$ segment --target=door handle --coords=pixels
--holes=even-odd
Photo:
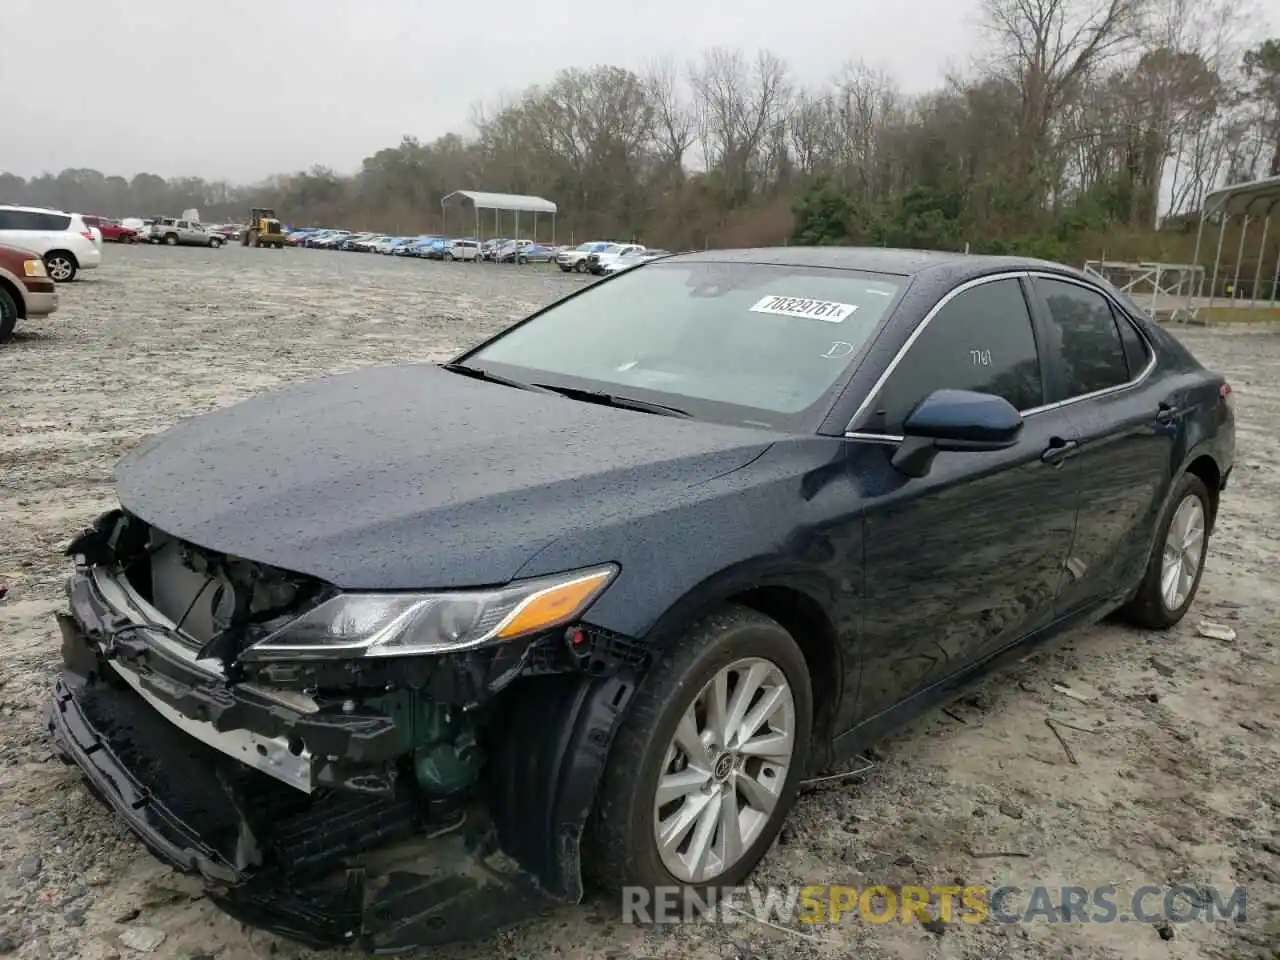
[[[1064,439],[1055,437],[1050,440],[1050,445],[1042,452],[1041,457],[1042,462],[1053,465],[1060,465],[1079,446],[1078,441],[1071,439]]]
[[[1165,425],[1172,423],[1178,419],[1182,411],[1171,403],[1162,401],[1158,406],[1158,410],[1156,416],[1156,422],[1160,424]]]

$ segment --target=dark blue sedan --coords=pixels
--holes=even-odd
[[[386,951],[482,935],[595,884],[702,891],[741,883],[776,838],[801,785],[1029,647],[1114,612],[1155,631],[1178,623],[1193,603],[1235,454],[1232,389],[1112,288],[1058,263],[913,251],[791,248],[692,253],[652,260],[570,294],[447,363],[369,368],[300,385],[190,419],[134,449],[116,469],[120,505],[68,546],[77,561],[61,622],[65,665],[47,716],[57,748],[161,859],[207,879],[211,898],[238,917],[312,943],[351,943]]]

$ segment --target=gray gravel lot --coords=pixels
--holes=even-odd
[[[807,795],[754,880],[777,883],[1118,886],[1121,896],[1145,884],[1248,888],[1248,922],[1157,927],[1148,923],[953,924],[938,928],[848,920],[835,928],[779,930],[754,922],[647,929],[620,924],[612,904],[588,903],[475,946],[436,956],[770,958],[1107,958],[1280,957],[1280,577],[1280,332],[1183,333],[1200,358],[1229,374],[1238,396],[1240,455],[1199,597],[1183,625],[1160,636],[1101,624],[1017,665],[947,710],[930,713],[880,745],[870,775]],[[64,289],[58,314],[25,325],[0,354],[5,413],[0,428],[0,577],[11,587],[0,616],[0,954],[92,960],[139,955],[140,929],[165,935],[153,957],[321,957],[262,933],[244,930],[199,897],[197,888],[158,865],[87,793],[75,772],[51,758],[38,712],[59,663],[54,620],[66,565],[58,553],[68,537],[112,503],[111,465],[139,439],[187,416],[302,378],[370,364],[441,358],[585,282],[551,268],[425,263],[317,250],[109,248],[103,267]],[[1231,625],[1233,643],[1198,636],[1201,619]],[[1071,763],[1045,719],[1057,719],[1078,763]],[[1061,682],[1092,697],[1082,702],[1053,690]]]

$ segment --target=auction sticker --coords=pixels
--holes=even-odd
[[[807,319],[815,319],[833,323],[841,323],[856,311],[856,305],[803,298],[780,296],[766,296],[751,307],[749,311],[760,313]]]

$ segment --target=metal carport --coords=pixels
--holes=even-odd
[[[512,212],[515,216],[515,239],[524,239],[519,236],[520,213],[532,215],[532,234],[528,239],[537,240],[537,219],[539,214],[550,215],[552,231],[551,242],[555,243],[555,221],[558,208],[554,202],[534,196],[459,190],[447,195],[441,199],[442,217],[442,229],[447,225],[447,210],[458,208],[465,208],[468,204],[473,207],[476,239],[481,239],[480,210],[492,210],[494,214],[495,236],[500,232],[499,219],[502,212]]]
[[[1206,297],[1203,290],[1196,290],[1187,302],[1188,312],[1194,317],[1203,306],[1210,323],[1218,285],[1219,273],[1223,273],[1222,256],[1225,233],[1228,223],[1237,218],[1242,218],[1241,230],[1229,295],[1218,299],[1232,306],[1276,307],[1280,300],[1280,250],[1278,250],[1267,298],[1258,296],[1264,280],[1263,261],[1273,213],[1280,207],[1280,175],[1228,185],[1208,194],[1202,204],[1192,262],[1198,264],[1205,224],[1215,219],[1219,226],[1216,248]],[[1250,225],[1261,221],[1262,226],[1254,272],[1248,298],[1239,298],[1240,272]]]

